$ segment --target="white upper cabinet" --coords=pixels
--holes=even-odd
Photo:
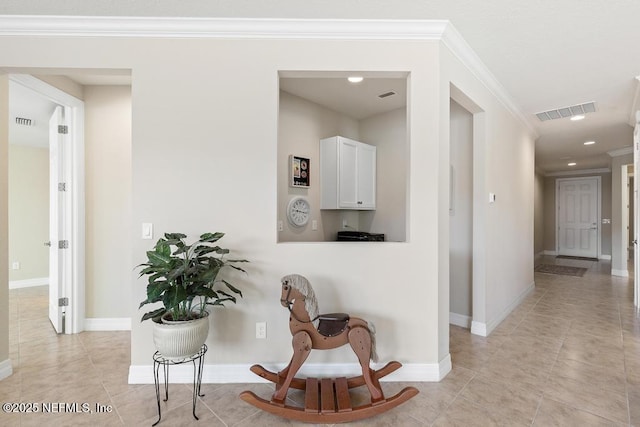
[[[352,140],[344,137],[337,136],[320,140],[320,172],[321,194],[321,209],[375,210],[376,204],[376,147],[371,145]]]

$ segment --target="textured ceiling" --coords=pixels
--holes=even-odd
[[[99,0],[68,0],[64,2],[52,2],[45,0],[2,0],[0,14],[219,17],[410,19],[448,19],[452,23],[513,98],[515,103],[531,122],[540,136],[536,146],[536,166],[543,172],[569,171],[568,158],[577,163],[574,169],[608,167],[610,163],[609,151],[631,146],[632,130],[628,123],[638,83],[635,77],[640,75],[640,58],[637,54],[637,42],[640,38],[640,1],[634,0],[540,0],[536,1],[508,0],[368,0],[274,0],[267,2],[256,0],[220,0],[212,2],[199,0],[166,1],[148,0],[114,0],[107,2]],[[579,123],[567,119],[539,122],[534,113],[590,101],[597,102],[598,110]],[[581,144],[587,140],[595,140],[597,144],[587,147]]]

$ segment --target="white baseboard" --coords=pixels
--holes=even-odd
[[[557,251],[553,250],[544,250],[543,253],[545,255],[552,256],[556,256],[558,255]]]
[[[611,271],[611,275],[615,276],[624,277],[629,277],[629,273],[628,270],[624,270],[612,269]]]
[[[452,362],[451,358],[450,353],[448,354],[439,363],[439,374],[438,381],[441,381],[452,369]]]
[[[453,325],[462,327],[467,329],[471,328],[472,320],[470,316],[463,315],[456,313],[450,312],[449,317],[449,323]]]
[[[9,281],[9,289],[16,289],[32,287],[48,285],[49,283],[49,277],[43,277],[41,278],[25,279],[21,280]]]
[[[472,334],[484,337],[488,336],[487,331],[487,325],[484,323],[476,321],[472,321],[471,328],[471,332]]]
[[[84,331],[131,331],[131,318],[85,318],[84,327]]]
[[[403,364],[402,368],[385,377],[380,381],[387,382],[438,382],[451,371],[451,358],[448,354],[443,360],[436,364]],[[226,364],[214,365],[208,364],[203,367],[202,383],[264,383],[268,381],[254,374],[250,370],[251,364]],[[347,364],[305,364],[297,376],[302,378],[309,377],[319,377],[356,376],[361,375],[360,365],[355,363]],[[153,365],[131,365],[129,371],[128,384],[154,384]],[[170,366],[169,383],[191,383],[193,379],[193,365],[189,364]],[[277,373],[285,367],[286,363],[281,364],[262,364],[267,369]],[[385,363],[378,363],[370,365],[375,369],[381,368]],[[160,369],[160,377],[163,382],[162,371]]]
[[[599,257],[599,259],[604,260],[611,260],[611,255],[601,254]]]
[[[494,329],[528,296],[535,288],[535,282],[533,282],[511,303],[510,303],[502,313],[494,319],[489,322],[485,323],[474,321],[472,322],[471,333],[477,335],[485,337],[489,336]]]
[[[12,375],[13,374],[12,363],[10,359],[8,359],[1,362],[0,363],[0,380],[2,380]]]

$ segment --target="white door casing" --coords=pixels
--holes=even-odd
[[[62,314],[64,308],[59,305],[59,298],[66,294],[64,287],[65,281],[64,274],[65,252],[59,247],[65,235],[65,224],[63,208],[65,204],[64,192],[59,190],[58,183],[64,183],[64,156],[63,149],[67,142],[66,134],[60,131],[64,123],[63,107],[57,106],[49,122],[49,248],[49,318],[56,332],[62,333],[66,330]]]
[[[558,255],[562,255],[598,258],[600,250],[600,177],[589,177],[585,178],[579,178],[557,179],[556,202],[557,243]]]
[[[63,163],[65,189],[63,210],[65,214],[58,218],[64,218],[64,228],[65,236],[61,240],[68,240],[68,248],[63,250],[65,256],[57,264],[63,271],[58,273],[58,277],[63,277],[63,282],[57,287],[64,289],[65,295],[69,300],[69,305],[66,309],[65,333],[70,334],[82,332],[84,328],[85,314],[85,214],[84,179],[84,102],[32,76],[24,74],[10,74],[10,80],[28,88],[57,104],[63,106],[65,123],[68,127],[63,155],[59,162]],[[58,248],[58,241],[51,241],[52,248]],[[57,192],[57,183],[54,184]]]
[[[634,235],[633,239],[634,245],[634,303],[636,307],[640,307],[640,252],[638,242],[640,239],[640,204],[639,185],[638,180],[640,176],[637,171],[640,171],[640,111],[636,111],[636,123],[634,131],[633,154],[634,152],[634,216]]]

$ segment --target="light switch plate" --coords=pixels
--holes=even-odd
[[[142,239],[153,239],[153,224],[151,223],[143,223],[142,226]]]

